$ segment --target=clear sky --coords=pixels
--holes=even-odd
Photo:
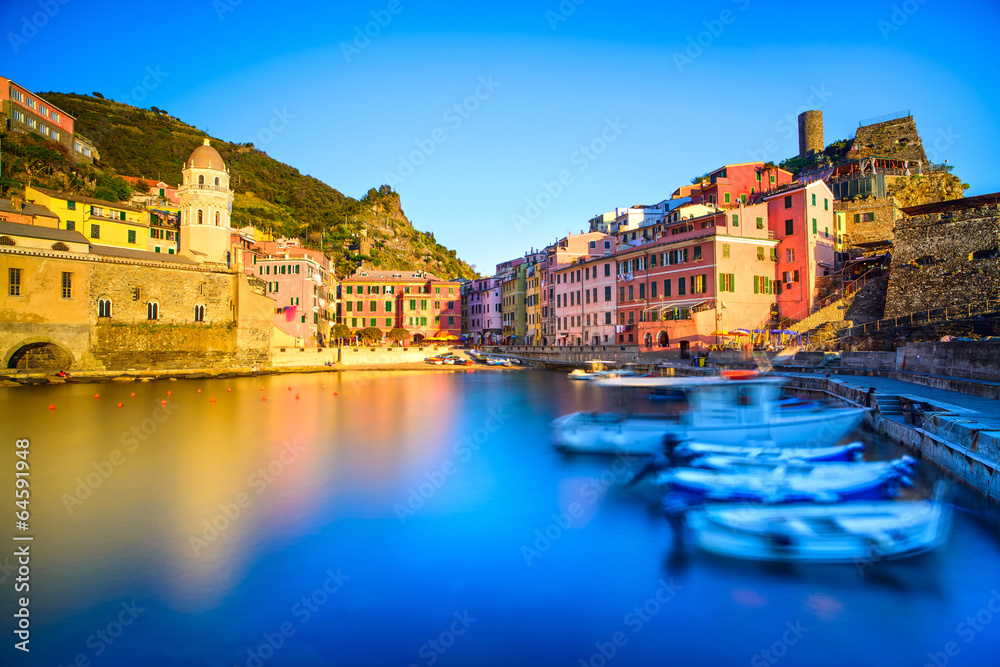
[[[796,114],[809,107],[824,111],[826,142],[847,137],[862,119],[910,109],[932,160],[950,162],[975,195],[1000,190],[998,116],[996,27],[1000,24],[1000,3],[930,0],[789,3],[737,0],[684,3],[628,3],[597,0],[486,3],[415,0],[273,3],[260,0],[179,0],[164,4],[101,0],[0,1],[0,72],[33,90],[90,93],[162,109],[225,140],[246,141],[355,198],[385,182],[397,188],[409,219],[486,273],[497,263],[584,229],[590,216],[622,206],[660,201],[691,178],[726,163],[785,158],[797,154]]]

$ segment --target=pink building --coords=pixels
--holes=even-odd
[[[812,314],[818,298],[819,279],[834,272],[836,231],[834,222],[833,193],[824,181],[820,180],[801,186],[792,186],[764,197],[774,237],[780,241],[775,279],[779,283],[777,297],[778,315],[798,321]]]
[[[555,297],[556,287],[565,285],[564,291],[569,292],[569,284],[557,283],[556,272],[583,258],[610,257],[616,251],[617,243],[615,236],[598,231],[566,236],[545,249],[546,261],[540,277],[541,284],[548,290],[540,293],[541,319],[541,345],[557,345],[559,340],[569,340],[568,329],[557,329],[557,317],[569,317],[569,314],[557,314],[558,309]],[[566,331],[565,337],[560,331]],[[580,333],[581,339],[583,334],[581,328]]]
[[[326,344],[334,312],[333,305],[336,297],[331,294],[332,276],[328,257],[322,252],[293,245],[264,242],[251,247],[242,253],[244,272],[267,282],[266,292],[275,302],[274,326],[279,331],[287,335],[289,340],[275,342],[300,347],[313,347]]]
[[[467,314],[463,329],[472,343],[477,345],[494,343],[502,337],[502,304],[500,282],[496,277],[488,277],[469,281],[463,288]]]
[[[8,117],[11,131],[25,131],[41,135],[49,139],[63,144],[69,148],[73,148],[74,117],[9,79],[0,76],[0,114]]]
[[[726,165],[709,173],[705,182],[681,188],[674,192],[674,196],[690,196],[693,204],[716,204],[723,207],[734,206],[740,203],[751,201],[754,195],[780,187],[793,181],[793,173],[777,167],[765,168],[763,162],[753,162]]]
[[[619,344],[638,344],[641,351],[679,349],[683,357],[691,350],[722,342],[715,331],[742,328],[753,329],[768,326],[774,301],[775,249],[777,245],[768,226],[766,203],[742,206],[680,221],[667,226],[659,240],[622,250],[616,255],[617,305],[616,330]]]
[[[555,345],[596,345],[615,344],[615,320],[616,300],[614,292],[616,281],[615,260],[610,255],[605,257],[579,257],[577,261],[550,273],[555,279],[554,289]]]
[[[139,177],[125,176],[120,176],[125,180],[134,186],[141,180],[148,186],[148,190],[147,194],[153,198],[169,202],[175,206],[179,206],[179,200],[176,186],[171,186],[161,181],[155,182],[150,179],[144,179]]]

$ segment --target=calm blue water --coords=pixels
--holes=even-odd
[[[997,665],[999,657],[1000,605],[1000,541],[988,522],[958,513],[950,545],[943,553],[871,567],[774,567],[673,552],[670,529],[653,504],[617,485],[629,472],[613,459],[559,456],[548,444],[548,422],[564,412],[606,406],[603,390],[550,372],[355,373],[116,385],[81,385],[3,390],[3,464],[12,472],[14,437],[30,437],[32,479],[31,656],[12,649],[12,574],[1,572],[4,605],[2,665],[666,665]],[[3,472],[6,504],[12,501],[12,473]],[[883,442],[874,453],[896,454],[895,448]]]

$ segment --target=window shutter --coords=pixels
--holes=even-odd
[[[856,224],[859,223],[860,223],[860,218],[861,218],[860,214],[856,213],[854,216],[854,220]]]

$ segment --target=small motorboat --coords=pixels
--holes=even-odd
[[[725,556],[762,561],[823,563],[866,563],[912,556],[937,549],[947,541],[951,522],[951,508],[943,502],[944,482],[937,482],[932,499],[913,501],[885,500],[865,502],[855,501],[831,505],[808,504],[767,506],[733,505],[707,505],[689,511],[680,524],[686,523],[696,544],[705,551]]]
[[[561,416],[552,422],[552,439],[556,446],[569,451],[609,454],[651,454],[660,452],[664,435],[672,434],[683,440],[716,445],[729,445],[735,442],[750,442],[775,447],[825,447],[836,443],[859,424],[866,410],[862,408],[844,408],[816,405],[810,408],[784,409],[777,404],[784,378],[734,374],[712,377],[604,377],[597,380],[599,386],[606,387],[682,391],[688,407],[680,413],[577,412]]]
[[[850,500],[878,500],[896,498],[903,487],[911,487],[915,461],[911,457],[906,456],[890,462],[802,464],[796,461],[774,468],[736,467],[718,470],[686,468],[673,469],[658,474],[657,481],[674,495],[691,503],[706,502],[734,502],[745,501],[772,504],[782,504],[802,502],[840,502]]]
[[[688,443],[682,446],[694,455],[698,455],[700,460],[718,458],[731,462],[742,461],[749,465],[755,462],[771,463],[775,465],[793,460],[804,462],[844,462],[861,461],[866,446],[860,442],[852,442],[848,444],[828,447],[804,448],[786,447],[782,448],[770,447],[728,445],[714,445],[699,443]]]

